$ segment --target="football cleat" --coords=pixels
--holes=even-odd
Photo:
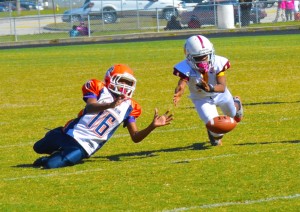
[[[44,165],[47,161],[49,157],[45,156],[43,157],[41,157],[37,159],[33,162],[33,166],[36,167],[40,167],[44,166]]]
[[[212,146],[221,146],[222,144],[221,138],[223,137],[218,138],[220,139],[216,139],[209,131],[210,130],[207,130],[208,135],[210,142]]]
[[[239,109],[238,109],[234,118],[236,122],[240,122],[242,120],[243,116],[243,108],[242,103],[240,97],[236,96],[235,98],[234,96],[234,102],[238,104],[239,105]]]

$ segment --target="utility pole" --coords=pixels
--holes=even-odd
[[[16,4],[17,14],[20,15],[21,13],[20,0],[16,0]]]
[[[56,11],[55,13],[56,9],[56,6],[54,0],[52,0],[52,6],[54,18],[55,26],[56,24]]]

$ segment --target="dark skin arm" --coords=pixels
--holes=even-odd
[[[180,99],[184,92],[187,82],[186,80],[182,79],[180,79],[176,88],[175,87],[175,92],[173,98],[173,102],[176,107]],[[212,88],[214,88],[214,92],[218,92],[221,93],[225,91],[226,85],[226,77],[224,76],[217,76],[217,84]],[[206,92],[209,92],[210,90],[210,88],[208,84],[203,80],[202,79],[201,84],[202,86]]]
[[[168,111],[164,114],[162,116],[158,115],[158,111],[159,110],[155,109],[155,114],[153,120],[149,125],[149,126],[139,131],[135,122],[129,123],[128,122],[127,128],[131,137],[132,140],[136,143],[140,142],[141,141],[149,135],[155,128],[167,125],[169,125],[173,119],[172,115],[168,115],[169,111]]]
[[[155,109],[155,114],[153,119],[149,126],[144,129],[139,131],[135,122],[129,123],[127,124],[127,128],[131,137],[132,140],[136,143],[140,142],[141,141],[149,135],[155,128],[167,125],[169,125],[173,119],[173,114],[169,115],[169,111],[162,115],[158,115],[158,111],[159,110]],[[113,108],[119,105],[124,101],[127,99],[123,96],[122,96],[115,98],[115,100],[111,103],[98,103],[96,99],[94,98],[89,98],[87,101],[86,108],[86,112],[89,113],[98,113],[110,108]]]
[[[217,76],[217,84],[213,87],[214,91],[214,92],[223,93],[225,91],[226,85],[226,77],[224,76]],[[208,84],[209,83],[206,83],[203,79],[201,82],[202,86],[206,92],[210,92],[211,90],[209,89],[211,89]]]
[[[127,99],[123,96],[118,96],[120,97],[115,98],[113,102],[109,103],[98,103],[96,99],[94,98],[88,98],[86,102],[86,106],[85,108],[87,113],[98,113],[110,108],[113,108],[119,105],[124,101]]]
[[[176,89],[175,87],[175,92],[173,98],[173,102],[176,107],[180,99],[184,92],[187,82],[186,80],[182,79],[181,78],[178,82]]]

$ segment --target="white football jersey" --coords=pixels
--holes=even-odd
[[[190,98],[193,99],[201,99],[207,96],[211,96],[212,97],[218,95],[218,93],[210,92],[206,92],[203,90],[199,91],[199,90],[196,86],[197,82],[198,83],[202,81],[200,80],[205,78],[200,72],[191,68],[187,61],[188,60],[183,60],[174,66],[174,70],[173,74],[187,80],[187,83],[189,87],[190,93]],[[229,60],[226,58],[221,56],[215,55],[214,63],[213,63],[211,68],[210,69],[207,74],[207,79],[209,84],[213,85],[213,86],[217,84],[217,83],[216,79],[218,74],[227,70],[230,66]]]
[[[140,108],[138,104],[131,99],[128,99],[116,107],[108,109],[102,112],[95,114],[87,114],[84,110],[79,114],[78,118],[74,119],[67,123],[64,128],[64,132],[75,139],[85,150],[90,157],[93,154],[104,145],[106,141],[110,138],[123,121],[134,121],[140,114]],[[110,103],[114,101],[114,99],[112,95],[106,87],[97,80],[93,80],[86,83],[91,87],[87,88],[83,88],[83,93],[84,97],[93,98],[94,95],[99,103]]]

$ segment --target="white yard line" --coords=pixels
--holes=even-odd
[[[209,204],[196,206],[186,207],[169,210],[165,210],[162,212],[173,212],[186,211],[196,209],[214,208],[230,206],[239,205],[247,205],[266,202],[271,202],[279,200],[283,200],[300,198],[300,194],[290,194],[292,195],[284,196],[278,196],[266,198],[255,200],[247,200],[240,202],[224,202]]]
[[[27,179],[41,178],[46,177],[54,177],[59,176],[57,177],[71,175],[85,174],[83,173],[96,172],[105,170],[103,169],[93,169],[91,170],[85,170],[73,172],[65,173],[52,173],[48,174],[34,175],[29,175],[20,177],[10,178],[5,178],[2,180],[7,181],[11,181]]]

